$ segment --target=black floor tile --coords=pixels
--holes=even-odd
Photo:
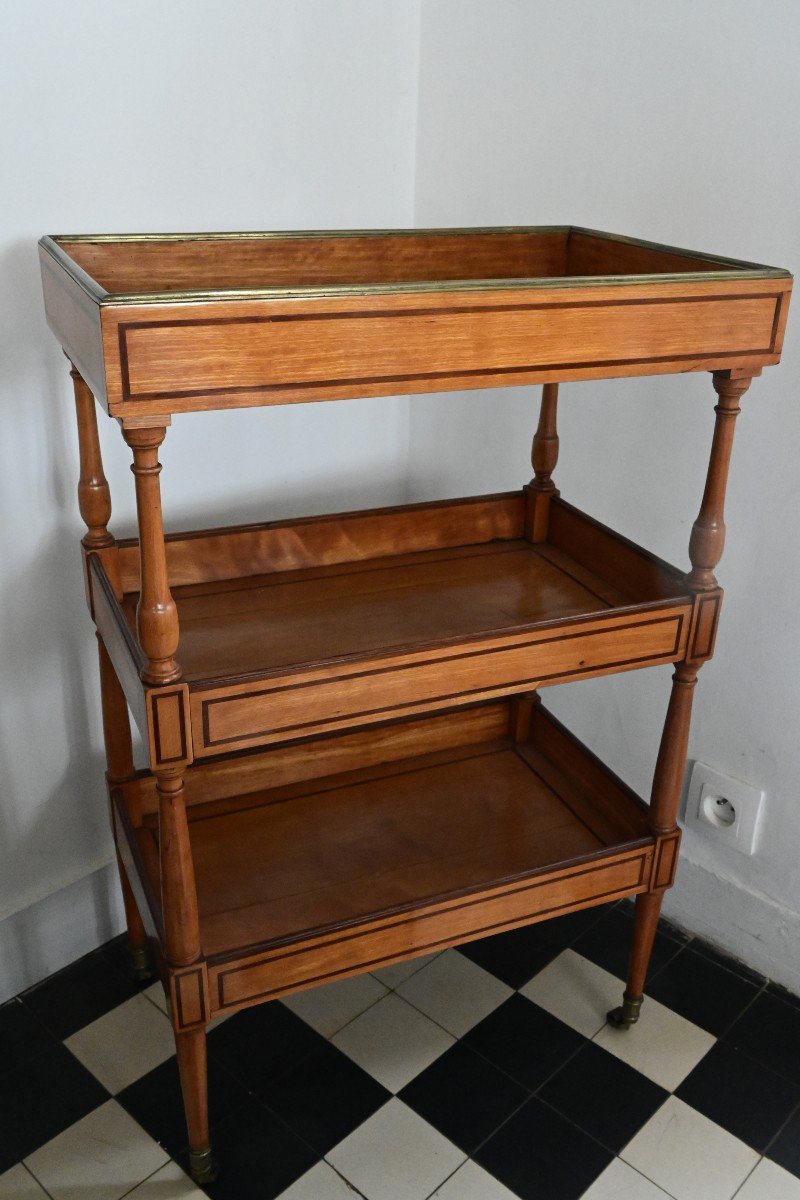
[[[174,1157],[186,1148],[188,1142],[183,1103],[176,1060],[173,1056],[116,1095],[116,1099],[147,1132]],[[219,1064],[210,1058],[208,1071],[209,1085],[209,1120],[212,1128],[250,1100],[250,1093]]]
[[[514,995],[471,1030],[463,1039],[464,1044],[476,1051],[524,1086],[532,1090],[536,1088],[586,1042],[585,1038],[530,1001],[519,995]]]
[[[108,1099],[109,1094],[63,1045],[55,1044],[41,1051],[27,1063],[4,1075],[0,1089],[0,1174],[79,1120]]]
[[[298,1135],[321,1155],[325,1154],[353,1131],[391,1098],[391,1093],[376,1080],[334,1046],[327,1042],[317,1051],[301,1060],[298,1066],[283,1075],[281,1079],[260,1090],[260,1095],[266,1105]]]
[[[99,950],[88,955],[24,993],[21,998],[24,1004],[56,1037],[63,1039],[102,1016],[136,994],[138,989],[134,982],[123,977]]]
[[[534,1097],[507,1122],[474,1156],[476,1161],[523,1200],[577,1200],[612,1160],[613,1155],[560,1115]]]
[[[530,1095],[524,1088],[459,1041],[419,1075],[399,1093],[400,1099],[469,1155],[496,1130]]]
[[[537,1095],[614,1153],[618,1153],[650,1118],[667,1098],[668,1092],[594,1043],[589,1043],[548,1081]]]
[[[725,1041],[746,1053],[772,1070],[800,1085],[800,1008],[793,1005],[767,992],[762,992],[725,1035]]]
[[[570,914],[476,941],[459,947],[460,952],[513,988],[521,987],[581,934],[595,924],[607,910],[607,905]]]
[[[765,977],[737,959],[725,954],[700,938],[692,938],[691,949],[737,975],[761,987],[767,982]]]
[[[722,1035],[758,994],[759,985],[727,970],[717,962],[698,953],[690,946],[682,950],[661,970],[648,987],[648,995],[717,1037]]]
[[[123,933],[100,947],[100,952],[116,971],[137,990],[143,990],[152,984],[158,977],[156,972],[151,978],[142,980],[135,980],[132,975],[130,961],[130,955],[127,934]]]
[[[574,950],[622,980],[626,978],[633,931],[633,909],[617,906],[606,913],[598,923],[594,925],[578,938],[574,944]],[[671,926],[664,928],[660,926],[656,934],[648,972],[648,979],[655,975],[689,940],[688,935],[684,935]]]
[[[256,1092],[276,1081],[305,1057],[321,1049],[326,1043],[325,1039],[283,1005],[275,1000],[236,1014],[211,1032],[208,1037],[209,1054],[217,1059],[252,1091]]]
[[[0,1006],[0,1079],[6,1072],[27,1065],[38,1053],[59,1043],[19,1000],[16,999]]]
[[[761,1154],[800,1102],[800,1086],[775,1073],[725,1042],[718,1042],[676,1090],[677,1096]]]
[[[212,1184],[205,1184],[203,1190],[214,1200],[273,1200],[319,1161],[319,1156],[296,1137],[256,1099],[252,1099],[246,1107],[227,1118],[214,1130],[212,1147],[220,1169],[218,1180]],[[188,1173],[188,1156],[181,1156],[179,1161]]]
[[[800,996],[796,995],[781,985],[774,983],[769,983],[766,988],[767,993],[787,1003],[796,1008],[800,1009]]]
[[[768,1150],[767,1157],[800,1179],[800,1110],[798,1110],[787,1123]]]

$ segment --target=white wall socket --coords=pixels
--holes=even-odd
[[[742,853],[752,855],[755,850],[765,793],[755,786],[730,776],[725,775],[704,763],[696,761],[692,768],[685,810],[685,825],[703,835]]]

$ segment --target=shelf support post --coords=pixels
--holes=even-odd
[[[208,1115],[206,1029],[207,1006],[203,998],[207,985],[201,947],[197,895],[184,792],[185,758],[168,766],[153,764],[158,802],[161,906],[163,917],[166,969],[172,1003],[172,1018],[190,1147],[189,1159],[191,1175],[198,1184],[212,1182],[217,1176],[210,1146]],[[180,639],[177,611],[169,586],[160,489],[158,451],[164,439],[168,422],[148,428],[123,427],[123,436],[132,450],[140,544],[140,596],[137,608],[137,631],[147,662],[141,676],[144,683],[157,686],[172,683],[182,674],[174,657]],[[189,1015],[182,1010],[183,987],[187,976],[195,979],[195,997]]]
[[[689,586],[696,591],[710,591],[718,586],[714,571],[722,556],[725,540],[724,505],[736,418],[740,412],[739,401],[750,385],[754,375],[730,370],[712,372],[713,385],[720,400],[715,407],[716,418],[706,482],[700,511],[691,531],[689,551],[692,568],[688,578]]]
[[[197,894],[185,801],[183,766],[159,770],[155,773],[159,810],[160,882],[166,956],[168,971],[182,973],[193,967],[202,972],[202,955]],[[197,1021],[187,1028],[181,1024],[181,1015],[175,1011],[175,992],[171,989],[177,1058],[190,1144],[190,1172],[196,1183],[209,1183],[216,1179],[216,1168],[210,1148],[208,1113],[206,1029],[202,1007]]]
[[[543,386],[538,425],[533,440],[531,459],[535,477],[527,487],[526,537],[534,543],[546,540],[550,503],[553,497],[560,495],[552,478],[558,459],[559,441],[557,430],[558,383],[548,383]]]
[[[133,778],[134,768],[130,721],[126,699],[102,639],[97,633],[99,656],[103,729],[107,764],[106,778],[110,793],[114,787]],[[116,855],[126,919],[130,967],[133,977],[139,981],[151,978],[153,974],[145,928],[121,857],[117,849]],[[111,821],[116,843],[116,824],[112,813]]]
[[[135,478],[137,511],[139,528],[141,585],[137,613],[137,630],[141,646],[148,660],[141,674],[143,682],[154,685],[170,684],[180,677],[181,671],[174,657],[179,641],[177,610],[169,588],[159,480],[161,465],[158,459],[158,450],[166,435],[166,425],[147,428],[124,428],[123,436],[133,452],[132,472]]]
[[[79,511],[87,527],[81,543],[89,551],[100,550],[114,545],[114,539],[107,529],[111,514],[111,503],[109,486],[104,475],[99,440],[94,397],[74,364],[71,364],[70,374],[73,381],[78,433],[80,473],[78,488]]]
[[[706,481],[701,507],[690,536],[689,554],[692,566],[687,578],[688,585],[696,595],[714,592],[719,588],[714,571],[722,556],[725,540],[724,505],[736,418],[741,411],[739,401],[750,385],[755,372],[742,369],[731,369],[712,372],[713,385],[719,399],[715,409],[716,417]],[[692,703],[699,668],[710,652],[713,637],[704,656],[695,659],[690,648],[684,662],[677,663],[656,765],[650,803],[651,828],[658,845],[661,838],[678,836],[677,818],[686,763]],[[650,890],[637,895],[629,971],[622,1005],[608,1013],[609,1024],[624,1030],[635,1024],[639,1017],[648,967],[658,923],[665,889],[670,884],[668,871],[666,884],[653,883]]]
[[[657,839],[677,832],[677,819],[687,755],[692,704],[699,666],[678,663],[674,672],[669,704],[658,753],[650,801],[650,820],[653,833]],[[609,1024],[625,1030],[637,1022],[642,1004],[645,982],[666,886],[637,895],[628,976],[622,1005],[608,1013]]]

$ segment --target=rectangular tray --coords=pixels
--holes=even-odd
[[[187,732],[195,758],[528,690],[553,683],[711,654],[720,593],[694,597],[681,574],[558,498],[552,501],[547,541],[534,543],[525,537],[526,493],[514,493],[170,537],[167,542],[168,568],[180,624],[179,661],[187,694]],[[130,540],[90,558],[94,616],[135,713],[145,722],[135,616],[138,593],[138,544]]]
[[[233,756],[189,767],[186,780],[192,851],[198,891],[202,947],[207,960],[213,1011],[220,1011],[585,906],[667,884],[675,864],[674,839],[658,843],[649,830],[647,807],[536,702],[522,698],[311,741],[298,748],[280,747],[251,756]],[[158,929],[161,923],[158,870],[158,823],[153,777],[144,772],[117,792],[117,816]]]
[[[762,367],[779,359],[792,279],[786,271],[569,226],[495,229],[44,237],[40,245],[46,313],[51,328],[106,410],[125,421],[193,410],[689,370]]]

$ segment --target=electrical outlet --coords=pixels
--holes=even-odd
[[[697,760],[692,768],[685,810],[685,824],[703,835],[742,853],[752,855],[755,850],[765,792],[758,787],[724,774]]]

